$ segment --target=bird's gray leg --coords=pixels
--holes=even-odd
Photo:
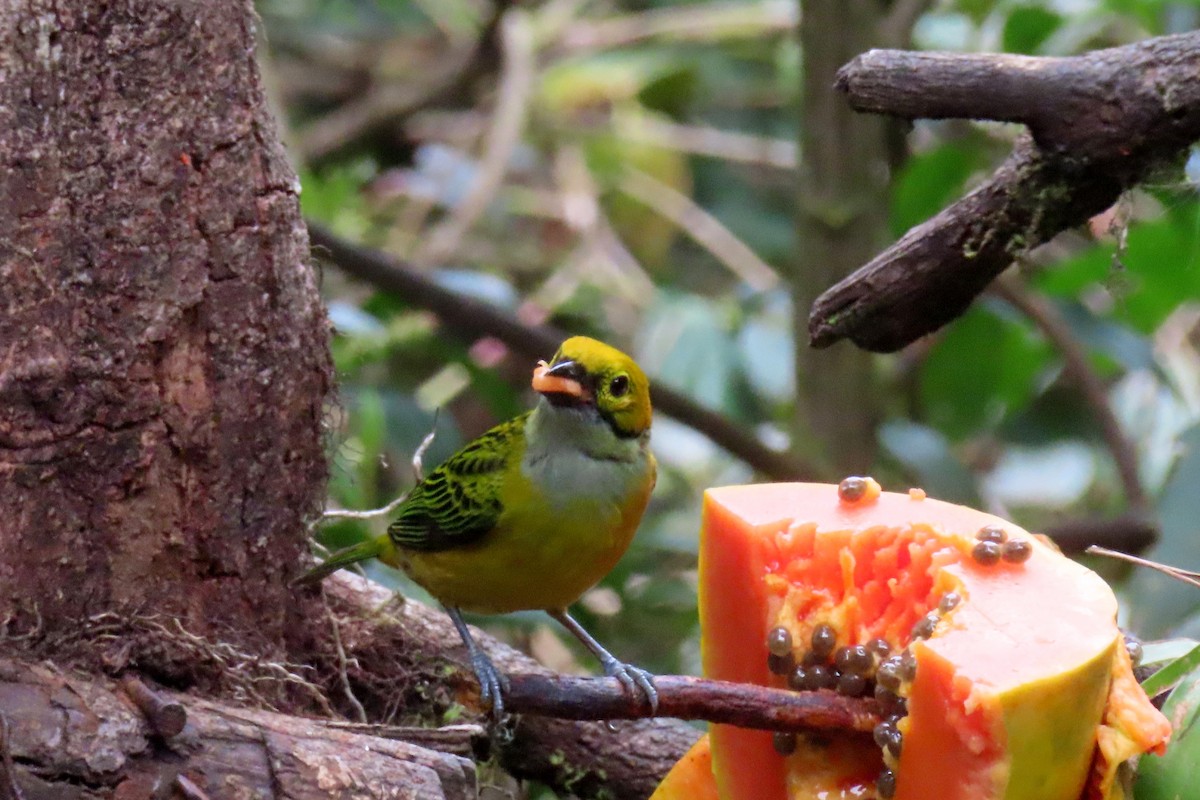
[[[467,649],[472,668],[480,684],[480,695],[482,704],[491,704],[493,718],[498,722],[503,719],[503,693],[506,681],[487,655],[475,642],[458,608],[444,605]]]
[[[577,638],[598,658],[607,676],[617,678],[629,693],[636,694],[641,693],[647,699],[652,714],[657,713],[659,698],[658,693],[654,685],[654,676],[650,672],[620,661],[610,653],[564,610],[547,612]]]

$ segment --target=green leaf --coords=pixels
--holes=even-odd
[[[1165,665],[1190,653],[1193,649],[1200,645],[1196,640],[1184,638],[1176,638],[1163,640],[1147,641],[1142,643],[1143,655],[1140,666],[1146,666]]]
[[[1037,53],[1040,47],[1063,23],[1063,17],[1039,5],[1026,5],[1013,8],[1006,21],[1003,32],[1003,50],[1010,53],[1031,54]]]
[[[660,112],[678,120],[684,117],[699,87],[699,76],[696,70],[687,65],[665,70],[648,81],[636,95],[638,101],[648,109]]]
[[[1163,707],[1163,712],[1172,722],[1174,732],[1165,753],[1161,756],[1146,754],[1139,760],[1134,792],[1134,800],[1178,800],[1195,797],[1200,781],[1200,695],[1200,669],[1193,669],[1171,693]]]
[[[996,312],[989,302],[977,306],[951,325],[933,347],[921,370],[919,393],[926,421],[954,440],[995,427],[1011,414],[1027,406],[1041,388],[1039,378],[1052,364],[1052,350],[1040,336],[1028,327]]]
[[[1168,663],[1148,678],[1142,682],[1142,688],[1149,697],[1154,697],[1170,689],[1180,683],[1187,675],[1200,668],[1200,644],[1184,655]]]
[[[1036,279],[1036,285],[1044,292],[1059,295],[1076,295],[1085,290],[1100,286],[1108,291],[1114,303],[1114,316],[1142,333],[1151,334],[1176,308],[1200,295],[1200,205],[1191,202],[1170,204],[1162,217],[1152,222],[1134,224],[1129,230],[1125,250],[1115,255],[1115,246],[1109,243],[1097,245],[1045,272]]]
[[[1152,370],[1156,368],[1152,339],[1138,333],[1120,322],[1095,315],[1079,302],[1068,300],[1056,302],[1060,313],[1075,335],[1091,352],[1098,368],[1107,373],[1112,373],[1111,365],[1118,365],[1125,370]]]

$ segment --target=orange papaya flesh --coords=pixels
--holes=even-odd
[[[651,796],[649,800],[719,800],[712,769],[711,749],[709,736],[705,733],[672,768]]]
[[[819,662],[810,649],[814,630],[827,624],[836,632],[838,650],[882,639],[914,667],[895,689],[899,713],[889,722],[902,740],[894,750],[840,744],[837,735],[817,742],[802,736],[793,754],[782,757],[772,745],[772,734],[717,725],[711,730],[713,767],[721,798],[728,800],[823,797],[872,797],[960,799],[1079,800],[1087,783],[1089,797],[1113,798],[1115,760],[1163,745],[1171,729],[1133,681],[1116,621],[1116,600],[1103,580],[1011,523],[979,511],[910,494],[881,493],[869,478],[870,489],[851,501],[840,498],[837,487],[819,484],[772,484],[714,489],[706,493],[700,555],[700,605],[703,665],[708,677],[782,687],[787,686],[792,665]],[[827,763],[835,752],[845,763],[818,786],[810,778],[814,761]],[[979,556],[979,534],[984,528],[1003,530],[1007,543]],[[792,650],[785,659],[770,656],[767,637],[784,628]],[[1011,561],[995,555],[1021,550]],[[877,788],[863,781],[881,775]]]

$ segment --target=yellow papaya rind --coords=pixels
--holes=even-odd
[[[704,734],[672,768],[664,778],[651,796],[649,800],[719,800],[716,783],[712,768],[711,748],[709,734]]]
[[[1033,681],[1001,695],[1001,702],[1010,763],[1004,800],[1074,800],[1079,797],[1089,774],[1095,748],[1097,726],[1102,719],[1110,685],[1113,657],[1120,641],[1117,636],[1108,647],[1072,671]]]
[[[1110,681],[1102,723],[1097,730],[1097,754],[1089,781],[1088,798],[1099,798],[1103,800],[1124,800],[1129,794],[1125,782],[1118,780],[1121,768],[1144,753],[1153,752],[1161,755],[1165,750],[1172,734],[1171,723],[1151,703],[1134,676],[1130,657],[1122,639],[1113,651]]]

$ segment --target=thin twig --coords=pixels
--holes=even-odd
[[[555,181],[559,188],[557,195],[557,216],[577,235],[577,244],[563,266],[555,270],[530,296],[531,301],[544,308],[554,308],[576,291],[581,281],[587,279],[606,289],[612,288],[624,302],[623,307],[630,310],[643,308],[653,297],[655,289],[654,282],[616,235],[601,205],[597,183],[588,166],[582,148],[575,144],[556,149],[554,160]]]
[[[565,337],[562,332],[543,326],[530,326],[491,305],[446,289],[411,267],[385,254],[350,243],[317,223],[309,221],[309,235],[318,256],[323,255],[345,272],[385,290],[397,293],[410,305],[432,311],[448,329],[472,340],[484,336],[493,336],[532,362],[554,352]],[[775,479],[811,479],[820,473],[792,454],[769,448],[751,433],[725,416],[702,406],[680,392],[656,383],[652,389],[652,397],[657,410],[696,430],[758,471]]]
[[[672,222],[755,291],[767,291],[779,283],[778,274],[722,223],[685,194],[643,172],[628,167],[620,186],[621,191]]]
[[[339,508],[327,509],[322,513],[321,521],[344,519],[369,520],[390,515],[397,508],[407,500],[410,492],[404,492],[384,506],[376,509],[358,510],[343,509]],[[413,455],[411,463],[417,484],[424,480],[423,467],[423,459],[436,437],[437,423],[440,413],[440,408],[434,411],[434,417],[431,429],[423,438]]]
[[[195,783],[180,772],[175,779],[175,786],[186,800],[210,800],[209,796]]]
[[[575,55],[582,51],[622,47],[655,38],[690,41],[715,41],[738,38],[750,38],[760,41],[771,34],[784,35],[794,30],[798,17],[798,6],[789,0],[761,0],[755,3],[735,2],[715,2],[652,10],[610,17],[600,20],[581,20],[568,26],[555,44],[556,49]]]
[[[1200,589],[1200,573],[1175,567],[1124,553],[1097,546],[1088,547],[1086,552],[1128,562],[1155,570],[1175,579],[1189,584]]]
[[[440,407],[435,409],[432,423],[430,431],[425,435],[419,445],[414,452],[411,463],[415,479],[419,483],[424,481],[424,477],[423,460],[428,450],[434,442],[437,434],[437,425],[440,414]]]
[[[701,125],[687,125],[648,117],[622,131],[623,137],[631,141],[642,142],[682,152],[742,163],[765,166],[787,171],[796,169],[798,162],[797,146],[794,140],[760,136]]]
[[[349,660],[345,651],[340,633],[340,625],[329,603],[323,584],[321,590],[323,604],[330,622],[331,630],[337,656],[339,677],[342,687],[344,696],[354,709],[359,723],[368,723],[368,718],[365,708],[354,693],[348,674],[348,666]]]
[[[384,506],[376,509],[354,510],[337,508],[327,509],[322,513],[322,521],[328,520],[347,519],[369,520],[389,515],[408,498],[407,491],[397,497]]]
[[[869,733],[879,721],[878,707],[873,699],[849,698],[830,691],[800,692],[686,676],[657,676],[654,683],[659,695],[658,714],[651,714],[640,696],[631,695],[615,678],[587,678],[534,674],[509,674],[509,687],[505,694],[505,709],[513,713],[547,716],[563,719],[588,720],[638,719],[655,716],[729,724],[752,729],[782,731],[816,730],[837,730]]]
[[[457,250],[463,237],[482,215],[503,183],[513,152],[519,143],[529,110],[536,73],[533,25],[525,9],[513,8],[504,14],[500,24],[503,64],[494,117],[485,138],[483,155],[479,163],[476,176],[466,195],[445,220],[428,232],[426,243],[415,259],[424,262],[440,262]]]
[[[1089,363],[1087,353],[1066,322],[1050,302],[1041,296],[1029,291],[1016,275],[1006,274],[992,284],[992,291],[1030,319],[1062,356],[1067,376],[1078,386],[1092,414],[1099,424],[1103,438],[1115,463],[1128,504],[1134,511],[1143,512],[1148,509],[1149,503],[1138,470],[1137,452],[1132,442],[1124,433],[1109,401],[1106,387]]]
[[[25,796],[17,782],[12,756],[9,724],[6,716],[0,712],[0,800],[25,800]]]

